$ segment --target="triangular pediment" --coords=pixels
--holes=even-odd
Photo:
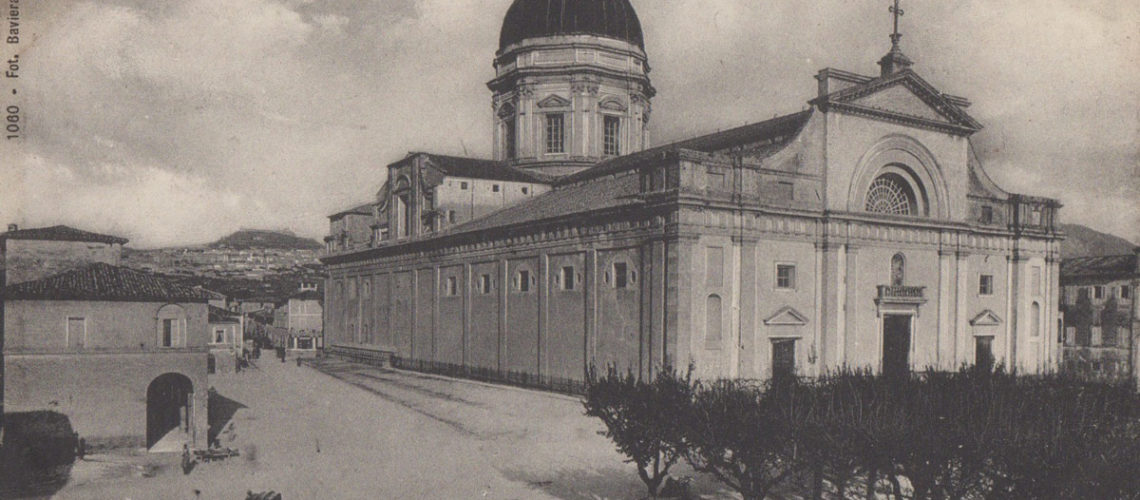
[[[569,100],[560,96],[552,94],[543,99],[537,103],[538,107],[545,108],[567,107],[571,104]]]
[[[808,320],[806,316],[789,306],[785,306],[777,311],[768,318],[764,320],[764,324],[768,326],[802,326],[807,324]]]
[[[851,101],[851,104],[878,110],[937,121],[951,123],[950,119],[933,108],[904,85],[898,84]]]
[[[992,311],[987,309],[969,321],[972,326],[996,326],[1002,323],[1001,319]]]
[[[825,108],[866,116],[967,135],[981,129],[981,125],[962,109],[970,104],[964,99],[943,94],[912,71],[906,70],[884,78],[875,78],[863,83],[851,86],[816,99],[811,102]]]

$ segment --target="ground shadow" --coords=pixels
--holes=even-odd
[[[595,469],[566,470],[540,474],[519,471],[505,472],[505,476],[513,480],[522,482],[551,496],[565,500],[628,499],[640,499],[648,497],[648,492],[643,482],[638,478],[636,470],[632,464],[627,467],[607,467]],[[697,473],[685,464],[676,464],[671,472],[672,477],[687,479],[690,498],[712,498],[719,499],[734,498],[734,493],[708,475]]]
[[[68,481],[75,458],[76,437],[73,433],[68,417],[58,413],[46,411],[4,414],[5,427],[3,441],[0,445],[0,499],[35,498],[48,498],[61,489]]]
[[[208,404],[208,443],[213,444],[217,441],[218,436],[221,432],[229,423],[238,410],[248,408],[246,405],[226,397],[212,389],[209,391]]]

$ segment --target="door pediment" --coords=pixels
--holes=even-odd
[[[968,322],[973,326],[996,326],[1002,323],[1001,319],[991,310],[986,309]]]
[[[786,306],[780,309],[763,321],[766,326],[802,326],[807,324],[808,320],[806,316],[789,306]]]

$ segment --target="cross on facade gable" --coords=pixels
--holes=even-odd
[[[898,46],[897,45],[902,36],[899,32],[899,18],[904,15],[904,11],[900,6],[900,0],[894,0],[894,5],[889,7],[889,11],[893,16],[893,31],[890,37],[894,46]]]

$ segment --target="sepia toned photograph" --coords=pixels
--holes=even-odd
[[[141,499],[978,500],[1140,499],[1140,119],[1140,3],[1128,0],[239,0],[4,0],[0,61],[0,499]]]

